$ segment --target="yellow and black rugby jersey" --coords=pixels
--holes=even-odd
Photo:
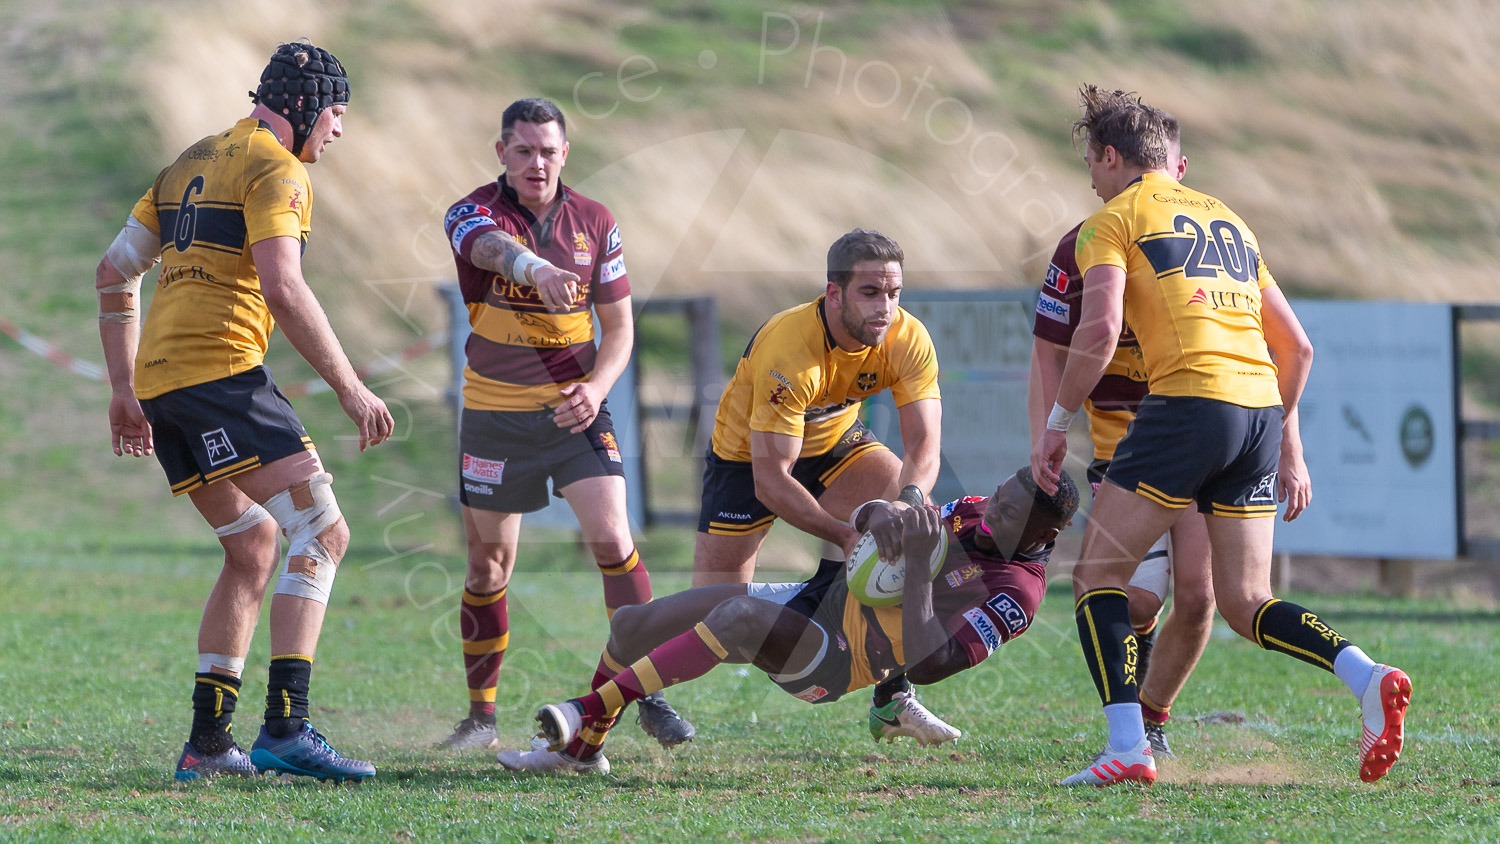
[[[135,387],[138,398],[152,398],[175,389],[216,380],[249,370],[262,363],[274,322],[265,303],[250,248],[259,241],[282,236],[299,238],[304,247],[310,227],[311,191],[305,165],[282,146],[266,123],[247,117],[228,131],[199,140],[162,172],[131,214],[160,237],[162,266],[151,306],[144,322],[136,365]]]
[[[1084,408],[1088,416],[1095,460],[1111,460],[1118,443],[1124,436],[1142,400],[1148,394],[1147,377],[1141,350],[1133,332],[1125,325],[1118,340],[1115,353],[1099,382],[1085,400]],[[1083,283],[1076,261],[1076,237],[1082,227],[1081,222],[1061,238],[1052,257],[1037,303],[1033,335],[1066,348],[1071,346],[1073,335],[1081,319]]]
[[[591,378],[596,357],[592,308],[597,304],[618,302],[630,294],[620,231],[610,211],[603,205],[560,184],[558,206],[543,221],[532,215],[503,176],[499,180],[480,186],[452,206],[445,217],[445,231],[453,251],[461,290],[469,311],[472,330],[466,345],[464,404],[470,409],[516,411],[554,407],[561,403],[560,387]],[[482,233],[498,229],[514,237],[540,257],[580,277],[577,295],[568,311],[553,314],[545,308],[535,287],[477,267],[470,260],[474,244]]]
[[[921,399],[939,399],[937,355],[925,325],[899,307],[881,344],[851,353],[838,347],[825,320],[822,296],[815,301],[781,312],[766,322],[751,340],[720,400],[711,444],[715,454],[725,460],[750,461],[749,431],[785,434],[803,438],[800,457],[812,457],[827,453],[852,421],[862,400],[890,388],[897,408]]]
[[[1139,340],[1152,394],[1210,398],[1252,408],[1280,405],[1280,396],[1261,321],[1261,291],[1275,282],[1260,256],[1260,249],[1249,227],[1219,199],[1183,186],[1167,175],[1151,173],[1136,180],[1083,224],[1076,245],[1079,268],[1085,274],[1095,266],[1112,265],[1126,270],[1125,319]]]

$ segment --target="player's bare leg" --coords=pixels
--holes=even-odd
[[[1154,782],[1155,764],[1144,731],[1137,694],[1139,679],[1135,673],[1135,636],[1131,628],[1125,586],[1145,553],[1182,513],[1125,490],[1106,480],[1098,489],[1078,564],[1074,568],[1075,611],[1084,657],[1099,693],[1109,727],[1109,740],[1104,751],[1087,768],[1061,781],[1062,785],[1103,785],[1124,781]]]
[[[315,451],[304,451],[231,478],[232,484],[271,513],[290,545],[271,603],[271,655],[264,725],[250,755],[258,768],[335,780],[368,778],[375,774],[374,765],[342,756],[314,729],[308,719],[308,698],[312,665],[334,577],[349,544],[349,531],[332,491],[332,477],[326,473]]]
[[[1171,528],[1173,603],[1157,634],[1153,659],[1141,682],[1139,696],[1148,737],[1157,756],[1169,758],[1173,755],[1167,743],[1164,730],[1170,709],[1197,663],[1210,637],[1215,603],[1210,566],[1208,537],[1203,515],[1191,506]],[[1136,611],[1132,594],[1132,617]]]
[[[602,574],[605,606],[611,616],[624,607],[646,604],[652,600],[651,584],[646,565],[637,551],[628,523],[625,478],[617,476],[583,478],[560,489],[574,512],[584,537]],[[658,691],[637,703],[637,721],[642,730],[668,748],[694,739],[696,731],[692,724],[680,716]]]
[[[711,534],[700,532],[696,534],[692,586],[698,587],[722,584],[747,584],[753,579],[758,553],[770,530],[764,529],[742,535]]]
[[[462,510],[465,529],[467,566],[464,589],[460,602],[460,631],[470,711],[438,745],[454,750],[491,749],[496,745],[495,702],[500,666],[508,644],[508,609],[506,593],[517,555],[522,514],[496,512],[464,506]]]
[[[232,724],[241,685],[241,676],[267,585],[279,559],[276,524],[257,504],[230,483],[218,482],[195,489],[188,495],[209,525],[214,528],[225,551],[225,564],[205,606],[198,638],[198,662],[193,694],[193,721],[191,734],[179,758],[174,778],[182,783],[222,775],[252,776],[256,772],[248,754],[237,745],[232,734]]]
[[[1404,740],[1404,715],[1411,698],[1412,682],[1400,669],[1376,663],[1309,609],[1272,597],[1269,584],[1274,518],[1238,519],[1210,516],[1206,520],[1211,543],[1214,586],[1221,613],[1234,630],[1264,648],[1282,653],[1334,673],[1360,701],[1364,726],[1360,755],[1360,778],[1370,783],[1383,777],[1398,759]]]

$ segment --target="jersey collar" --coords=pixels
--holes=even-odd
[[[815,302],[815,307],[819,322],[823,330],[823,335],[825,342],[825,351],[832,351],[840,348],[835,339],[828,324],[825,310],[826,294],[820,296]]]

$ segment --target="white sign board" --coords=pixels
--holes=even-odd
[[[1026,398],[1036,293],[1032,291],[926,291],[903,296],[901,306],[928,327],[938,358],[943,407],[941,472],[931,498],[944,502],[966,494],[989,494],[999,482],[1028,462],[1030,451]],[[886,392],[866,404],[865,421],[880,439],[900,454],[899,425],[890,395]]]
[[[1455,558],[1459,547],[1457,502],[1451,306],[1439,304],[1310,301],[1293,303],[1295,311],[1315,347],[1314,363],[1301,403],[1301,432],[1313,488],[1313,503],[1294,523],[1277,522],[1275,549],[1288,553],[1436,559]]]

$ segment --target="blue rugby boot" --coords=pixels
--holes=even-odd
[[[375,776],[376,770],[372,763],[346,758],[339,753],[305,720],[299,732],[282,739],[273,738],[263,725],[249,757],[258,770],[313,777],[321,781],[332,779],[337,782],[349,780],[360,781]]]

